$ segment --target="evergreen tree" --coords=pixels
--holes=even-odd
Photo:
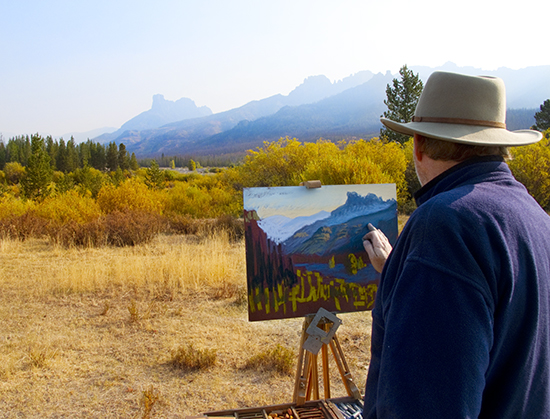
[[[535,114],[534,116],[536,123],[532,128],[543,132],[550,128],[550,99],[546,99],[540,107],[540,111]]]
[[[60,138],[59,141],[58,150],[57,148],[56,164],[57,170],[66,173],[68,172],[67,167],[68,169],[67,160],[67,150],[65,142],[63,138]]]
[[[5,146],[4,143],[0,137],[0,170],[3,170],[5,165],[7,162],[7,151]]]
[[[92,167],[100,171],[104,171],[106,167],[106,153],[105,146],[101,144],[97,143],[90,143],[90,163]]]
[[[160,169],[158,164],[156,160],[152,160],[150,167],[146,169],[145,182],[149,188],[154,189],[162,189],[165,177],[165,173]]]
[[[138,170],[140,167],[138,163],[137,159],[134,152],[133,154],[132,152],[130,160],[130,169],[134,171]]]
[[[118,161],[119,167],[123,170],[128,170],[130,166],[130,162],[129,155],[124,144],[122,142],[119,146],[118,157]]]
[[[22,191],[25,197],[31,199],[38,199],[46,197],[49,192],[48,188],[52,180],[52,175],[53,171],[50,164],[50,157],[47,152],[43,138],[37,134],[32,136],[31,145],[32,154],[28,157],[28,164],[24,175],[21,181]]]
[[[56,141],[54,141],[52,137],[48,135],[45,142],[46,146],[46,150],[48,154],[50,157],[50,163],[53,169],[57,171],[57,166],[56,157],[58,149],[58,145]]]
[[[389,109],[382,115],[386,118],[397,122],[406,123],[411,122],[419,98],[423,88],[423,84],[418,75],[415,75],[412,70],[408,69],[406,64],[399,71],[400,79],[393,79],[392,85],[388,84],[386,90],[386,99],[384,103]],[[380,130],[380,138],[404,144],[410,137],[397,133],[385,127]]]
[[[118,149],[115,142],[110,142],[107,148],[106,157],[106,164],[109,171],[115,172],[118,168],[119,167],[118,158]]]
[[[74,139],[71,135],[71,139],[67,143],[67,148],[66,171],[68,172],[74,172],[79,166],[79,158]]]
[[[79,164],[79,168],[84,168],[91,163],[91,142],[89,139],[87,142],[83,142],[77,145],[77,151]]]

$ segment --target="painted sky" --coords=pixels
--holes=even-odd
[[[347,191],[356,191],[361,197],[371,193],[385,200],[396,199],[396,190],[394,184],[371,184],[367,185],[327,185],[314,189],[308,189],[304,187],[249,188],[244,189],[244,209],[249,210],[255,209],[261,220],[274,215],[283,215],[290,218],[313,215],[321,211],[330,212],[347,202]]]
[[[396,73],[403,64],[435,67],[451,61],[460,66],[472,66],[487,70],[503,67],[517,69],[529,66],[550,64],[550,56],[543,52],[545,33],[544,21],[536,18],[550,15],[550,2],[537,0],[514,2],[465,0],[447,3],[433,0],[340,0],[193,0],[0,0],[0,133],[7,135],[31,134],[37,132],[59,136],[69,132],[84,132],[103,127],[119,127],[129,119],[150,108],[153,94],[163,94],[168,101],[187,97],[217,113],[279,93],[286,95],[309,76],[324,74],[333,82],[363,70]]]

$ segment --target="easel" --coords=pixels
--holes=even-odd
[[[309,315],[305,317],[303,325],[293,399],[294,404],[301,405],[310,400],[319,400],[319,378],[317,364],[319,350],[321,350],[322,370],[324,394],[324,399],[331,399],[328,355],[328,346],[330,348],[347,392],[349,396],[359,400],[361,396],[359,391],[353,380],[335,331],[341,325],[341,320],[333,314],[322,308],[314,315]]]

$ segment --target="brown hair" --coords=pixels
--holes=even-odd
[[[508,159],[509,155],[508,148],[504,146],[480,146],[453,142],[435,139],[416,134],[418,141],[418,146],[422,152],[433,160],[448,161],[454,161],[461,162],[473,157],[497,155]]]

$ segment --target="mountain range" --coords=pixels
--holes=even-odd
[[[128,151],[135,152],[138,157],[152,157],[160,155],[216,155],[242,152],[262,145],[264,141],[273,141],[286,136],[304,141],[313,141],[323,138],[333,140],[357,138],[370,138],[378,135],[381,127],[379,118],[386,109],[384,103],[386,86],[397,76],[389,72],[375,74],[369,71],[362,71],[334,83],[322,75],[309,77],[286,96],[278,94],[267,98],[250,102],[240,107],[215,114],[207,107],[197,107],[191,99],[183,98],[174,102],[165,100],[162,95],[154,95],[152,108],[129,120],[116,131],[95,137],[94,141],[104,143],[112,142],[124,143]],[[409,67],[425,82],[430,74],[435,70],[451,71],[475,75],[481,74],[502,77],[507,87],[508,126],[511,130],[529,128],[534,122],[533,116],[543,102],[550,97],[550,66],[529,67],[517,70],[503,68],[493,71],[485,71],[471,67],[459,67],[452,63],[437,68],[421,67]]]

